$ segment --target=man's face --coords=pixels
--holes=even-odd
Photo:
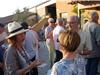
[[[69,23],[69,25],[72,30],[74,30],[78,29],[78,19],[77,19],[73,17],[72,19],[71,17],[67,23],[68,25]]]

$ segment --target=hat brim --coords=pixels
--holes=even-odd
[[[23,29],[15,33],[13,33],[6,37],[6,39],[8,39],[16,35],[23,33],[28,31],[30,29]]]

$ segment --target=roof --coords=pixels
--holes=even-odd
[[[15,20],[14,19],[15,14],[12,14],[14,15],[10,15],[5,17],[0,18],[0,23],[7,24]],[[28,16],[27,17],[34,15],[36,14],[29,12],[27,14]],[[24,12],[21,12],[22,15]]]
[[[75,4],[79,3],[85,5],[89,5],[96,4],[100,4],[100,1],[98,0],[68,0],[68,4]]]
[[[0,18],[0,23],[6,24],[13,21],[13,16],[15,15],[11,15],[9,16],[5,16],[7,17]]]

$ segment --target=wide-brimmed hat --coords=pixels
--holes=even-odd
[[[27,31],[28,31],[28,29],[24,29],[19,23],[14,21],[14,22],[8,24],[8,30],[9,36],[5,38],[7,39],[19,34],[23,33]]]

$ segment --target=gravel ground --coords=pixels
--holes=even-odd
[[[48,50],[46,46],[45,42],[40,42],[39,54],[39,58],[47,64],[45,67],[38,67],[38,70],[39,74],[37,75],[47,75],[47,71],[49,70],[49,62],[48,58],[49,58],[48,54]]]

